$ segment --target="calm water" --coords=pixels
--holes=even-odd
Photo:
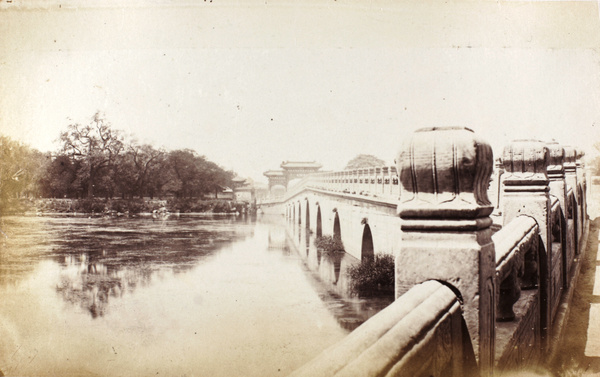
[[[345,270],[357,261],[348,255],[336,258],[321,255],[313,248],[310,234],[277,221],[202,217],[161,220],[142,218],[7,217],[0,220],[0,335],[0,369],[5,375],[210,376],[283,376],[305,363],[389,303],[392,297],[365,300],[348,295]]]

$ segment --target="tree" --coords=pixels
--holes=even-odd
[[[378,158],[376,156],[363,154],[359,154],[347,163],[345,170],[349,170],[365,168],[374,167],[381,167],[386,165],[385,161]]]
[[[168,155],[165,153],[157,164],[153,164],[149,167],[148,171],[146,187],[148,195],[152,198],[156,196],[162,197],[163,194],[169,192],[169,183],[176,179],[173,172],[168,165]],[[170,187],[176,191],[179,189],[175,187]]]
[[[222,186],[227,186],[231,184],[234,173],[225,170],[205,157],[197,155],[195,151],[188,149],[171,151],[168,155],[165,166],[168,168],[161,175],[164,182],[162,189],[175,195],[180,198],[188,197],[189,198],[201,196],[208,193],[220,190]]]
[[[56,198],[67,197],[73,197],[77,195],[77,188],[75,182],[77,177],[78,165],[78,161],[72,161],[67,155],[59,155],[54,158],[45,168],[43,173],[40,177],[39,183],[41,188],[41,194],[45,197],[52,197]]]
[[[36,196],[39,194],[38,179],[46,163],[46,158],[42,153],[10,138],[5,136],[0,136],[0,198],[3,202],[8,199],[24,196]]]
[[[135,195],[142,197],[146,194],[155,190],[151,189],[154,185],[155,173],[164,163],[165,151],[156,149],[149,145],[138,145],[132,142],[123,154],[119,157],[116,169],[115,179],[122,194],[131,198]]]
[[[218,191],[223,187],[232,187],[233,185],[232,179],[237,175],[231,170],[226,170],[218,166],[217,165],[218,170],[214,173],[213,180],[213,187],[215,191],[215,197],[219,196],[218,195]]]
[[[169,152],[167,164],[169,169],[173,176],[167,185],[166,189],[180,198],[188,197],[192,197],[194,193],[194,187],[196,183],[198,172],[196,167],[195,152],[189,149],[182,150],[177,150]]]
[[[60,139],[62,143],[62,152],[68,156],[73,160],[81,163],[80,167],[77,173],[77,178],[82,187],[87,187],[87,197],[90,198],[94,196],[94,185],[100,182],[101,174],[106,172],[114,163],[116,159],[124,148],[122,138],[119,132],[111,129],[111,126],[98,111],[93,117],[89,125],[71,124],[66,132],[61,133]],[[106,183],[105,179],[101,180]]]
[[[160,149],[158,150],[149,145],[144,145],[140,146],[131,146],[129,151],[135,168],[135,187],[139,196],[142,197],[148,192],[148,188],[153,177],[152,174],[164,164],[165,151]]]

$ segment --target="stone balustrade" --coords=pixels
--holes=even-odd
[[[492,150],[489,144],[478,138],[471,130],[464,128],[433,128],[416,131],[411,138],[406,140],[397,159],[402,190],[399,211],[402,222],[402,247],[396,257],[396,297],[400,296],[413,286],[427,280],[444,281],[455,289],[463,300],[463,313],[482,375],[489,375],[493,367],[494,357],[495,305],[495,255],[491,229],[492,219],[488,217],[494,209],[486,194],[493,166]]]
[[[497,309],[496,314],[495,367],[502,369],[516,369],[530,363],[534,364],[538,361],[541,350],[540,306],[539,283],[539,226],[533,217],[522,215],[516,218],[491,237],[495,245],[496,259],[496,291]]]
[[[399,183],[396,167],[382,166],[384,167],[377,167],[348,170],[337,172],[323,172],[312,175],[313,180],[312,185],[317,188],[334,192],[375,197],[397,199],[399,194]]]
[[[318,209],[324,206],[327,195],[353,197],[352,208],[359,208],[365,214],[379,203],[368,198],[397,203],[400,248],[396,249],[396,302],[353,332],[344,340],[298,371],[295,375],[373,375],[449,375],[439,369],[443,365],[453,371],[450,375],[492,375],[495,370],[508,370],[532,367],[548,358],[564,330],[567,314],[565,300],[569,300],[580,266],[579,259],[586,241],[588,225],[585,175],[582,171],[581,152],[558,143],[533,140],[517,140],[506,146],[492,176],[494,165],[491,147],[468,128],[424,128],[406,139],[397,160],[397,166],[321,173],[310,176],[288,191],[292,216],[302,208],[308,213],[308,199],[299,199],[305,190],[319,191]],[[359,206],[356,197],[364,197],[370,206]],[[455,344],[456,352],[439,344]],[[338,211],[332,214],[337,223]],[[457,331],[459,321],[464,329]],[[427,295],[437,298],[429,302]]]
[[[400,191],[399,186],[399,178],[395,166],[385,166],[369,168],[348,170],[333,172],[321,172],[305,177],[288,188],[283,197],[269,197],[262,200],[260,204],[271,204],[285,202],[296,195],[307,187],[310,187],[342,194],[357,195],[385,200],[395,201],[398,199]]]
[[[368,376],[437,376],[441,375],[464,376],[474,376],[477,372],[473,351],[462,318],[460,302],[454,291],[437,281],[427,281],[413,287],[393,303],[355,330],[344,339],[327,350],[291,375],[295,377]]]
[[[536,289],[539,284],[538,234],[539,228],[534,218],[527,216],[520,216],[492,236],[495,247],[496,259],[496,281],[498,285],[497,295],[498,301],[496,315],[496,321],[506,321],[515,319],[515,314],[513,308],[514,303],[518,301],[522,289]]]

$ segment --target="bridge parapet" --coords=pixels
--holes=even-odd
[[[498,199],[492,204],[488,201],[488,185],[493,165],[491,149],[470,130],[462,128],[434,128],[417,131],[404,145],[398,158],[399,202],[398,208],[401,248],[396,251],[396,298],[404,305],[417,288],[436,280],[450,289],[461,303],[462,317],[467,331],[462,338],[472,342],[460,351],[466,366],[470,354],[477,360],[476,375],[491,375],[494,370],[514,370],[549,360],[565,328],[568,306],[580,265],[577,258],[586,242],[588,224],[585,177],[581,160],[582,153],[554,142],[548,143],[532,140],[516,140],[505,148],[495,176],[496,185],[489,190]],[[355,344],[369,344],[359,353],[349,353],[347,346],[335,346],[321,355],[316,364],[326,369],[332,359],[344,366],[335,371],[341,375],[390,375],[392,370],[399,375],[445,375],[434,368],[419,369],[424,359],[407,357],[412,353],[426,352],[432,361],[448,357],[444,350],[417,342],[411,345],[413,351],[394,353],[381,351],[400,345],[383,334],[357,330],[348,337]],[[309,183],[315,187],[360,196],[385,194],[386,180],[395,170],[384,167],[343,172],[322,173]],[[406,331],[429,332],[432,328],[446,333],[445,339],[454,339],[454,333],[437,322],[420,323],[403,323]],[[501,229],[491,227],[490,213],[502,208]],[[377,316],[362,325],[370,329],[382,325]],[[469,370],[453,369],[452,375],[468,375]],[[440,319],[439,313],[432,309],[430,315]],[[446,309],[449,316],[455,315],[450,309]]]
[[[400,297],[413,286],[427,280],[439,280],[451,286],[462,296],[464,316],[478,361],[481,375],[489,375],[493,369],[495,329],[495,255],[491,229],[492,221],[489,216],[494,208],[486,196],[493,165],[492,151],[489,144],[479,139],[471,130],[464,128],[432,128],[419,130],[403,145],[398,160],[398,167],[402,189],[399,210],[401,221],[402,247],[396,258],[396,296]]]
[[[427,281],[412,288],[393,303],[373,317],[341,341],[295,372],[291,376],[295,377],[368,376],[436,376],[444,375],[459,376],[476,376],[477,368],[473,352],[461,313],[459,297],[447,286],[435,281]]]
[[[398,199],[399,193],[399,182],[396,167],[383,166],[381,167],[376,167],[348,170],[336,172],[328,172],[318,173],[313,175],[312,185],[317,188],[334,192],[384,198]]]
[[[538,361],[541,353],[540,296],[538,289],[540,285],[539,268],[539,228],[534,218],[522,214],[516,218],[492,236],[495,247],[496,259],[496,295],[497,303],[495,345],[496,349],[494,367],[498,369],[520,369],[527,365],[535,365]]]
[[[307,188],[315,188],[332,192],[337,193],[356,195],[393,201],[398,200],[400,194],[398,173],[395,166],[383,166],[379,167],[364,168],[331,172],[320,172],[311,174],[306,176],[288,188],[286,192],[283,196],[273,197],[267,197],[258,204],[270,204],[281,203],[289,200]]]

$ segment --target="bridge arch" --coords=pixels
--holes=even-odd
[[[342,239],[341,232],[340,220],[338,212],[336,211],[335,213],[333,231],[333,238],[341,240]]]
[[[288,198],[284,206],[280,207],[281,214],[288,213],[288,224],[292,226],[292,238],[297,241],[305,239],[305,236],[299,237],[299,233],[305,230],[314,237],[332,236],[343,242],[344,248],[347,253],[360,260],[363,254],[370,257],[372,249],[373,255],[378,253],[380,249],[393,254],[398,248],[400,236],[396,231],[399,221],[395,208],[385,202],[373,204],[369,202],[376,200],[370,197],[360,198],[347,198],[345,194],[331,193],[324,193],[307,189]],[[365,219],[368,219],[369,230],[365,233]],[[366,241],[363,253],[363,237]],[[370,248],[370,239],[374,246]]]
[[[374,251],[373,238],[371,230],[369,224],[365,224],[363,230],[361,250],[361,260],[363,261],[369,259],[374,259]]]
[[[319,205],[317,205],[316,225],[316,236],[318,237],[322,237],[322,226],[321,209]]]
[[[308,199],[305,200],[306,206],[306,208],[305,213],[306,211],[305,218],[305,227],[306,229],[310,229],[310,204]]]

